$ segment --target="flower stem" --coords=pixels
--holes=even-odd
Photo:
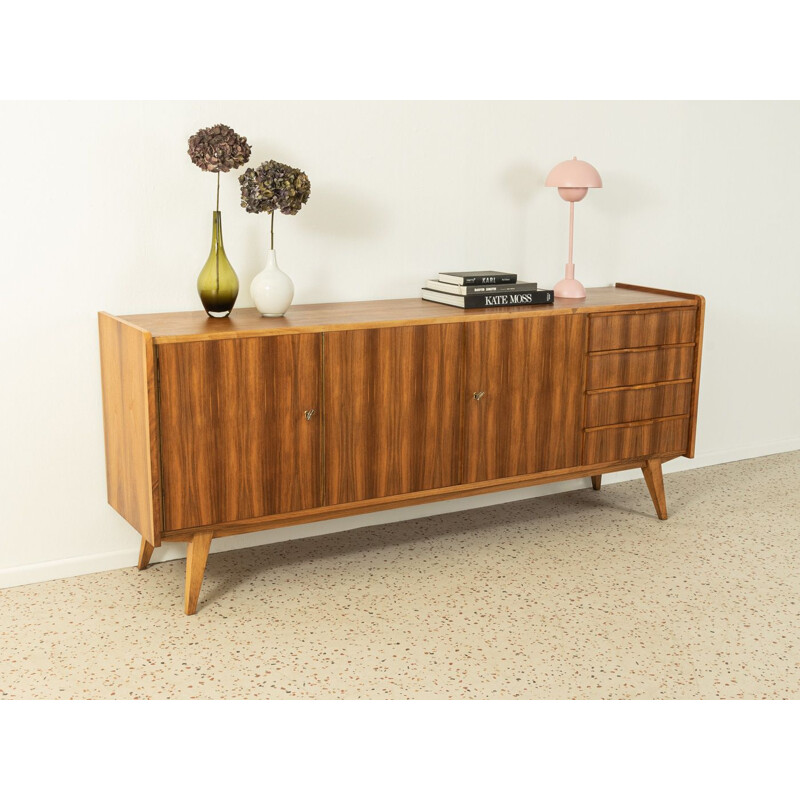
[[[270,214],[271,218],[270,233],[270,249],[274,251],[274,210]]]
[[[220,175],[218,170],[217,173],[217,183],[216,206],[216,211],[219,212],[219,201],[220,179]]]

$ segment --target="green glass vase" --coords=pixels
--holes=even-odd
[[[197,288],[202,303],[209,317],[225,317],[229,315],[237,298],[239,287],[238,278],[225,253],[223,242],[221,220],[221,212],[214,211],[213,216],[212,241],[210,255],[198,277]]]

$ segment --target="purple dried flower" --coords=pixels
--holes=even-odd
[[[307,201],[310,195],[310,182],[307,175],[300,170],[270,159],[255,168],[249,168],[238,177],[241,185],[242,206],[250,213],[273,212],[277,210],[284,214],[295,215]]]
[[[231,127],[221,124],[202,129],[189,138],[189,146],[188,153],[193,163],[205,171],[212,172],[228,172],[232,169],[237,169],[248,162],[251,152],[251,148],[245,137],[240,136]]]

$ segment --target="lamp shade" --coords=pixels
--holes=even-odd
[[[575,157],[571,160],[564,161],[556,165],[547,176],[545,185],[549,187],[568,188],[602,188],[602,180],[597,170],[590,164]]]

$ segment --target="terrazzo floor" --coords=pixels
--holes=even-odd
[[[197,617],[182,615],[184,560],[155,564],[142,573],[132,568],[3,590],[0,596],[0,698],[390,699],[800,698],[800,451],[796,452],[665,475],[669,520],[659,523],[642,480],[456,513],[209,556]]]

